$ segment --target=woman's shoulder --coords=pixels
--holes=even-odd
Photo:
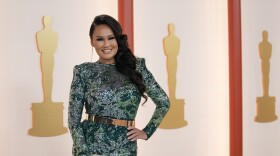
[[[137,62],[136,63],[137,65],[141,65],[141,64],[145,63],[145,58],[140,57],[136,57]]]
[[[88,75],[94,71],[94,68],[96,71],[97,67],[96,69],[97,62],[85,62],[74,66],[74,71],[75,71],[82,74],[82,73],[86,75]]]
[[[143,67],[144,69],[145,65],[145,58],[137,57],[136,58],[137,62],[136,60],[136,69],[137,71],[141,71]]]
[[[74,68],[82,70],[82,69],[86,69],[93,65],[95,63],[91,62],[83,62],[85,63],[78,64],[74,66]]]
[[[86,62],[79,64],[75,65],[76,68],[84,68],[85,69],[94,67],[99,66],[100,66],[100,64],[97,60],[96,62]]]
[[[98,72],[97,71],[95,67],[97,63],[95,62],[85,62],[74,66],[74,72],[75,74],[79,74],[82,77],[86,79],[93,75],[94,75]]]

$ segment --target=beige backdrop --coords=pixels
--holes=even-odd
[[[252,1],[242,1],[241,7],[242,9],[242,35],[243,81],[243,142],[244,147],[243,150],[244,156],[280,156],[280,150],[279,146],[280,142],[280,137],[279,133],[280,129],[279,117],[280,113],[280,82],[279,84],[280,76],[279,68],[280,64],[280,48],[279,44],[280,38],[280,20],[279,16],[280,12],[279,8],[280,2],[269,0],[267,1],[257,0],[252,3]],[[272,55],[270,61],[270,76],[269,95],[274,96],[276,100],[275,105],[275,113],[278,117],[278,119],[271,122],[262,123],[253,121],[257,115],[256,98],[263,95],[261,65],[261,61],[258,48],[259,44],[262,40],[262,31],[268,30],[268,39],[272,46]]]
[[[167,130],[159,129],[152,138],[148,142],[142,141],[139,142],[139,150],[140,156],[168,156],[172,155],[181,156],[229,156],[228,115],[228,47],[227,22],[227,1],[221,0],[172,0],[174,1],[166,0],[144,0],[138,1],[134,1],[135,31],[135,55],[146,58],[147,65],[150,70],[163,88],[168,91],[167,81],[166,58],[163,48],[163,38],[168,35],[168,31],[167,27],[168,23],[172,23],[176,26],[175,31],[176,36],[180,39],[180,51],[178,57],[177,86],[177,98],[185,100],[185,118],[188,122],[187,126],[179,129]],[[141,108],[137,116],[139,126],[143,127],[149,119],[152,112],[151,108],[155,108],[150,99],[145,107]]]
[[[41,102],[43,99],[41,80],[40,55],[37,49],[35,36],[38,31],[42,29],[42,17],[49,14],[53,19],[53,23],[52,27],[58,34],[58,45],[55,55],[55,64],[53,76],[53,101],[63,101],[65,106],[64,111],[64,125],[67,126],[67,117],[68,97],[73,71],[74,65],[90,60],[91,52],[91,47],[88,33],[90,25],[95,15],[103,13],[110,14],[117,19],[117,1],[107,0],[85,0],[81,1],[71,0],[51,0],[47,1],[41,0],[31,0],[27,1],[19,0],[1,0],[0,11],[1,9],[1,18],[0,41],[4,41],[5,45],[0,47],[1,54],[0,59],[1,67],[1,96],[0,101],[1,105],[0,122],[1,120],[0,137],[0,155],[11,156],[71,156],[71,151],[72,141],[69,133],[55,137],[34,137],[27,134],[32,125],[32,120],[31,103],[36,102]],[[2,82],[6,86],[6,90],[2,88]],[[96,60],[96,54],[93,59]]]
[[[166,59],[163,49],[163,38],[168,35],[167,24],[171,22],[176,25],[175,34],[181,40],[180,52],[178,59],[177,84],[177,98],[185,99],[184,116],[189,124],[183,128],[168,130],[159,129],[149,141],[139,141],[139,156],[167,156],[171,155],[182,156],[188,155],[195,156],[229,156],[228,115],[228,53],[227,20],[227,3],[223,0],[194,0],[152,0],[134,0],[135,54],[141,57],[145,57],[148,67],[162,87],[168,92],[167,81]],[[94,16],[103,13],[110,14],[117,19],[117,0],[85,0],[81,1],[71,0],[51,0],[47,2],[42,0],[32,0],[28,1],[18,0],[1,0],[0,7],[0,42],[1,96],[0,101],[1,105],[0,118],[1,125],[0,134],[0,155],[11,156],[26,155],[30,156],[71,155],[71,147],[72,141],[69,133],[55,137],[35,137],[27,135],[28,129],[32,128],[31,103],[42,101],[43,95],[41,85],[40,56],[37,50],[35,36],[42,27],[41,17],[48,15],[53,18],[53,28],[58,34],[58,45],[55,55],[55,61],[53,85],[53,101],[64,101],[64,125],[66,126],[69,87],[72,79],[73,66],[90,60],[91,52],[88,34],[88,30]],[[150,100],[145,106],[141,106],[137,115],[137,126],[142,129],[150,118],[154,106]],[[95,54],[94,61],[98,58]]]

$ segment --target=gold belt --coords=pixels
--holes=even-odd
[[[92,115],[86,114],[87,121],[88,120],[93,121],[97,123],[107,124],[109,125],[122,126],[126,127],[133,126],[135,125],[135,121],[125,120],[116,119],[112,119],[104,117]]]

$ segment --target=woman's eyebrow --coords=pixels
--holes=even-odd
[[[107,37],[111,37],[114,36],[114,34],[108,35]],[[96,37],[104,37],[104,36],[100,36],[98,35]],[[105,37],[106,37],[106,36]]]

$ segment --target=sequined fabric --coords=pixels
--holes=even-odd
[[[137,88],[128,78],[117,71],[114,64],[103,64],[99,62],[93,63],[84,63],[74,67],[73,78],[70,92],[68,114],[68,124],[73,141],[73,156],[91,156],[95,154],[105,156],[137,156],[137,141],[129,141],[127,138],[127,127],[115,126],[105,124],[95,123],[91,121],[85,120],[81,122],[81,118],[83,109],[85,107],[86,113],[111,118],[129,120],[134,120],[141,100],[141,96]],[[156,105],[155,111],[150,121],[143,130],[147,135],[149,139],[153,134],[167,112],[170,105],[168,97],[155,80],[152,75],[147,69],[143,58],[137,58],[137,66],[136,70],[142,74],[147,94],[153,101]]]

